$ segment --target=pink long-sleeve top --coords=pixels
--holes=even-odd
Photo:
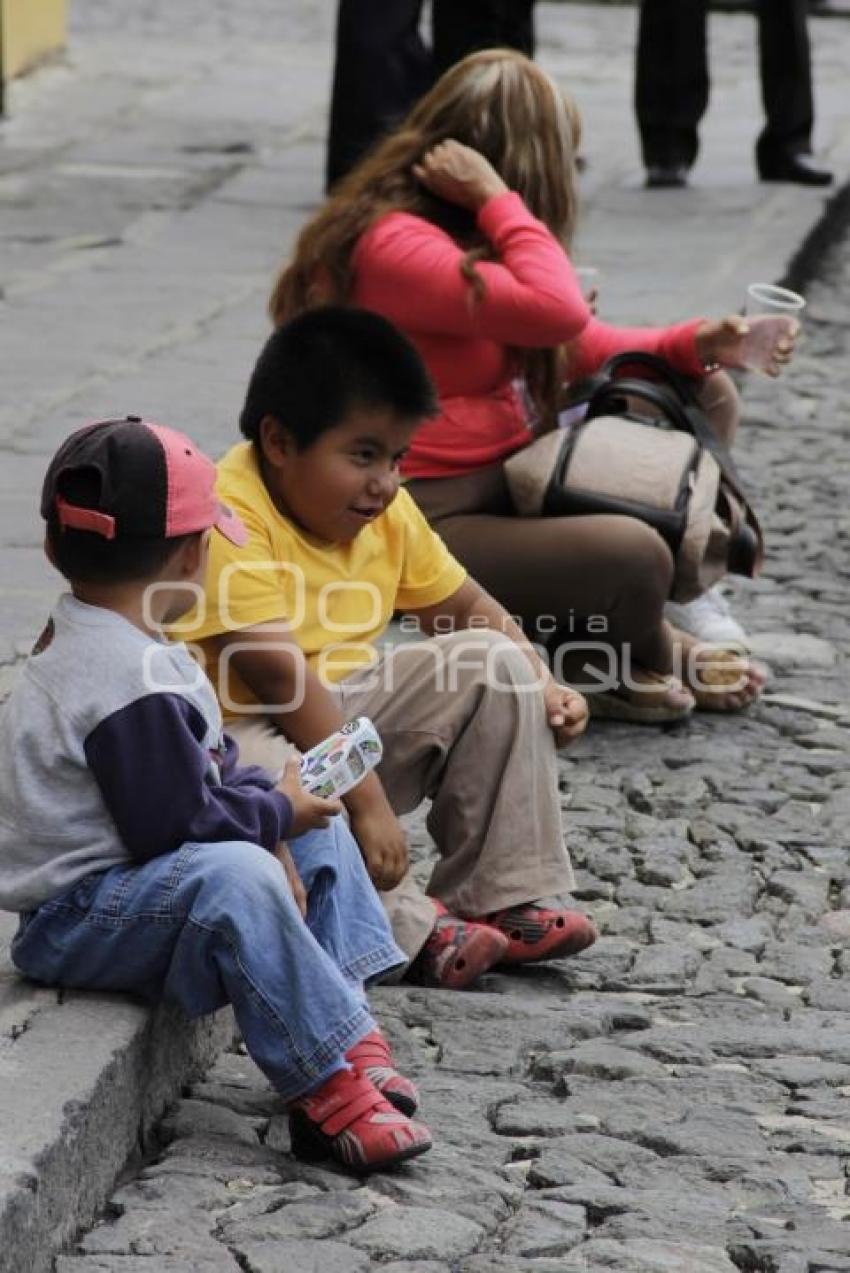
[[[513,381],[517,373],[510,347],[542,348],[570,343],[575,378],[594,372],[611,355],[628,349],[656,353],[684,373],[697,376],[705,373],[694,344],[699,319],[664,328],[616,328],[592,317],[569,257],[547,228],[529,212],[518,194],[509,192],[489,200],[478,212],[478,227],[496,248],[497,260],[475,263],[485,289],[479,300],[460,270],[465,252],[445,231],[420,216],[393,211],[380,218],[359,238],[354,254],[353,304],[378,312],[396,324],[419,350],[436,384],[441,415],[418,430],[402,469],[408,477],[453,477],[503,459],[532,440],[525,407]]]

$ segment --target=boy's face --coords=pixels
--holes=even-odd
[[[399,465],[420,422],[400,418],[391,411],[361,408],[352,411],[344,422],[325,432],[309,448],[299,451],[287,430],[268,418],[262,422],[261,439],[264,478],[276,506],[302,528],[323,541],[346,544],[390,505],[400,484]]]

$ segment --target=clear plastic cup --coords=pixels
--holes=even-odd
[[[806,303],[805,299],[795,292],[774,285],[757,283],[748,287],[745,313],[748,319],[749,330],[742,343],[742,360],[747,369],[763,374],[770,374],[778,369],[774,361],[778,343],[783,339],[797,334],[800,329],[800,318]]]

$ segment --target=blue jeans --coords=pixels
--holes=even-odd
[[[292,1099],[320,1085],[341,1065],[344,1052],[375,1027],[362,992],[364,983],[405,962],[345,821],[337,816],[326,830],[314,831],[291,842],[291,850],[309,897],[306,924],[294,903],[282,866],[271,854],[250,842],[192,843],[140,865],[118,867],[87,876],[67,892],[24,915],[10,950],[15,966],[26,975],[47,985],[135,993],[152,1002],[163,998],[177,1003],[190,1018],[211,1012],[230,1002],[250,1055],[285,1099]]]

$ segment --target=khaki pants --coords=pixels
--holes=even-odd
[[[364,714],[373,720],[384,742],[384,756],[378,772],[394,810],[400,815],[414,810],[425,797],[432,801],[426,824],[440,855],[426,889],[452,912],[469,918],[571,890],[573,874],[562,831],[554,746],[533,670],[522,651],[505,637],[487,630],[471,630],[389,648],[377,663],[330,688],[346,718]],[[381,894],[397,941],[411,960],[423,945],[434,924],[434,907],[409,874],[394,890]],[[227,723],[229,732],[238,740],[242,761],[277,771],[293,748],[266,717],[251,716]]]

